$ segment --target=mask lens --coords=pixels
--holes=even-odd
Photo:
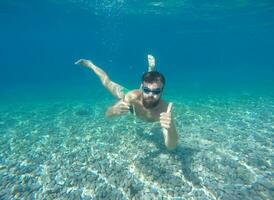
[[[153,94],[157,95],[161,93],[161,89],[158,89],[153,91],[152,90]]]
[[[148,94],[151,90],[145,87],[143,89],[144,93]]]
[[[145,87],[143,87],[144,94],[145,92],[147,94],[151,92],[156,95],[160,94],[162,90],[159,88],[158,88],[154,90],[150,90],[149,88]]]

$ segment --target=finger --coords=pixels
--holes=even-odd
[[[126,113],[130,110],[121,109],[120,112],[122,113]]]
[[[171,120],[171,115],[167,114],[169,115],[164,115],[164,114],[160,116],[160,120]]]
[[[169,128],[170,126],[170,124],[168,123],[161,123],[161,127],[164,128]]]
[[[80,64],[81,61],[82,63],[83,59],[79,59],[79,60],[74,63],[76,64]]]
[[[130,109],[130,106],[127,104],[121,104],[120,108],[121,106],[121,108]]]
[[[124,111],[128,111],[129,109],[129,107],[120,107],[120,109]]]
[[[162,112],[164,113],[160,113],[160,117],[170,117],[171,115],[171,113],[169,112]]]
[[[170,121],[163,120],[159,122],[162,124],[167,125],[169,126],[170,125]]]
[[[171,127],[169,125],[165,124],[161,124],[161,127],[165,129],[169,129]]]
[[[164,125],[164,127],[162,128],[169,129],[170,129],[170,126],[168,125]]]
[[[159,120],[161,121],[159,122],[163,121],[162,122],[166,123],[170,123],[171,122],[171,118],[163,118]]]
[[[126,101],[122,101],[121,105],[130,106],[130,104]]]
[[[171,112],[173,103],[170,103],[168,104],[167,113],[170,113]]]
[[[128,110],[120,110],[120,114],[124,114],[128,112]]]
[[[160,118],[164,118],[171,117],[171,113],[162,113],[161,115],[160,113]]]
[[[122,108],[121,106],[119,110],[122,112],[129,112],[129,109],[125,107]]]
[[[123,103],[122,101],[120,105],[123,106],[130,106],[130,104],[126,102],[123,101]]]

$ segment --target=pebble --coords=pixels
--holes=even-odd
[[[257,183],[258,183],[268,189],[274,191],[274,187],[273,183],[263,176],[262,175],[258,175],[260,176],[257,176]]]
[[[24,187],[21,185],[17,185],[16,187],[15,185],[14,192],[19,193],[25,192],[24,191]]]
[[[92,196],[86,195],[82,195],[81,198],[81,200],[92,200],[94,198]]]
[[[57,193],[63,188],[59,185],[55,185],[47,191],[51,192],[49,193]]]
[[[185,185],[181,187],[180,191],[184,193],[188,193],[192,191],[192,186],[188,185]]]
[[[229,148],[246,163],[252,167],[258,166],[255,171],[265,175],[256,177],[256,182],[252,183],[255,176],[239,163],[239,159],[232,159],[228,156],[214,162],[215,150],[208,147],[212,154],[198,152],[197,154],[177,151],[175,158],[165,151],[151,152],[152,157],[147,156],[148,148],[146,143],[136,141],[130,148],[138,147],[135,153],[140,157],[135,157],[136,171],[142,172],[142,180],[139,179],[139,174],[130,174],[128,169],[123,164],[129,162],[127,155],[135,155],[126,148],[122,149],[123,154],[109,160],[106,155],[112,155],[107,147],[113,136],[107,138],[104,132],[108,128],[103,128],[97,133],[93,131],[92,137],[88,137],[90,144],[81,143],[82,137],[78,135],[74,142],[68,141],[64,133],[48,135],[48,138],[36,144],[40,153],[32,157],[32,149],[24,155],[27,151],[19,152],[19,147],[30,143],[18,138],[13,140],[14,145],[9,158],[5,149],[0,150],[4,157],[0,159],[0,199],[11,199],[17,197],[21,199],[33,199],[33,195],[38,199],[54,199],[63,198],[66,194],[69,199],[125,199],[129,198],[149,200],[161,196],[165,199],[167,195],[173,195],[178,197],[173,199],[180,200],[179,196],[202,200],[209,199],[203,192],[199,192],[197,188],[202,185],[208,188],[220,199],[251,199],[258,200],[264,197],[271,199],[271,193],[274,189],[273,183],[271,182],[272,174],[267,177],[266,173],[270,171],[270,166],[266,162],[270,155],[265,151],[266,157],[262,156],[261,148],[253,155],[250,151],[249,146],[240,145],[240,141],[235,140],[236,146],[224,146]],[[74,189],[78,187],[92,189],[97,196],[83,195],[82,190]],[[74,114],[80,116],[86,116],[92,111],[79,108]],[[62,142],[66,145],[61,147],[66,149],[67,155],[61,153],[59,147],[53,146]],[[212,143],[219,141],[221,146],[223,132],[219,137],[212,135]],[[205,130],[206,138],[211,136],[205,126],[200,126]],[[97,145],[96,139],[100,137],[99,144],[104,137],[104,145]],[[193,188],[185,182],[190,182],[195,185],[196,191],[191,192]],[[112,186],[108,185],[105,180],[99,179],[99,175],[105,177]],[[54,131],[54,128],[42,128],[45,132]],[[50,157],[54,151],[54,159],[44,164]],[[120,189],[125,190],[128,196],[123,196]],[[204,166],[200,171],[196,167],[200,164]],[[126,136],[121,142],[128,144]],[[243,155],[246,151],[252,157],[247,157]],[[240,146],[245,150],[234,151]],[[77,133],[77,126],[73,126],[73,131]],[[75,188],[67,194],[67,188]],[[69,153],[73,144],[74,153]],[[264,137],[257,141],[266,142]],[[183,123],[188,127],[193,123]],[[148,181],[152,179],[157,186]],[[201,130],[197,128],[192,131],[195,136],[195,130]],[[185,168],[182,172],[176,169]],[[98,174],[89,171],[94,169]],[[64,132],[72,128],[64,128]],[[114,153],[119,151],[113,147]],[[57,171],[61,171],[62,175],[58,175]],[[86,124],[92,128],[93,124]],[[78,127],[80,133],[82,127]],[[105,152],[98,148],[104,148]],[[199,142],[193,146],[201,144]],[[18,155],[13,153],[18,151]],[[48,189],[49,193],[44,193]],[[183,182],[185,177],[187,181]],[[44,135],[49,133],[41,133]],[[59,162],[61,158],[63,162]],[[194,173],[199,171],[199,174]]]
[[[158,194],[158,188],[157,190],[156,186],[152,186],[151,188],[151,192],[155,194]]]
[[[0,164],[0,170],[6,169],[7,167],[7,166]]]

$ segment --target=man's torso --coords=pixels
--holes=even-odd
[[[125,101],[129,103],[133,106],[133,110],[136,116],[146,121],[152,122],[157,121],[159,121],[160,113],[165,112],[166,112],[168,104],[165,101],[161,100],[160,101],[158,105],[154,108],[150,109],[148,109],[143,106],[142,99],[142,94],[140,90],[132,90],[125,95]]]

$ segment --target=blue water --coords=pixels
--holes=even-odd
[[[194,0],[178,1],[81,0],[57,1],[53,0],[37,1],[1,0],[0,8],[0,160],[0,199],[189,199],[271,199],[273,195],[273,187],[274,77],[274,3],[270,0],[198,1]],[[139,88],[141,74],[147,70],[147,54],[153,54],[156,60],[156,68],[165,75],[167,84],[165,89],[164,98],[174,103],[174,114],[180,139],[177,149],[173,152],[166,151],[162,143],[161,132],[157,124],[147,124],[130,116],[109,120],[104,115],[107,107],[116,101],[103,87],[98,78],[89,70],[73,63],[81,58],[89,59],[106,71],[112,80],[128,88]]]
[[[243,84],[247,85],[262,84],[268,85],[269,81],[273,81],[273,70],[274,62],[272,58],[274,45],[273,8],[274,4],[270,1],[258,3],[251,1],[246,1],[246,5],[238,5],[237,1],[229,3],[228,1],[218,2],[213,1],[211,6],[206,3],[188,2],[189,6],[174,8],[179,11],[173,15],[171,11],[159,8],[159,15],[155,10],[144,14],[138,12],[145,12],[142,7],[128,2],[112,4],[107,1],[88,1],[91,8],[82,3],[55,3],[51,1],[40,2],[32,1],[25,3],[4,0],[1,5],[1,87],[7,88],[25,84],[31,86],[35,84],[59,84],[76,82],[80,85],[91,78],[84,70],[80,70],[72,64],[79,58],[87,58],[101,66],[119,82],[134,85],[139,81],[139,74],[146,70],[146,55],[151,52],[156,58],[158,70],[162,71],[167,77],[169,85],[179,85],[183,83],[190,85],[216,85],[220,83],[231,85]],[[129,14],[121,8],[135,10],[136,14]],[[154,8],[147,3],[147,10]],[[228,8],[222,8],[226,3]]]

